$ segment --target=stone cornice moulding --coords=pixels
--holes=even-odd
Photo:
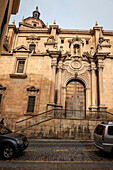
[[[6,53],[7,52],[3,52],[2,51],[1,56],[13,56],[13,52],[9,53],[8,52]]]
[[[10,29],[13,29],[15,32],[16,34],[18,31],[18,29],[15,25],[11,24],[12,25],[8,25],[9,30]]]
[[[50,55],[46,52],[41,52],[43,53],[30,53],[32,54],[28,56],[30,56],[33,57],[31,56],[36,57],[41,57],[48,56]]]
[[[90,30],[78,30],[64,29],[60,29],[60,34],[78,34],[91,35]]]
[[[47,53],[53,58],[57,58],[61,55],[61,51],[53,50],[51,50],[47,49]]]
[[[34,29],[29,30],[25,29],[27,30],[24,29],[22,29],[20,30],[19,28],[18,32],[21,33],[49,33],[48,29],[43,29],[45,28],[41,29],[37,29],[33,30]]]
[[[111,53],[109,52],[99,52],[99,51],[95,53],[94,57],[98,60],[100,59],[103,60]]]
[[[21,74],[17,73],[19,74],[10,74],[10,78],[12,78],[23,79],[27,78],[27,75],[25,74]]]

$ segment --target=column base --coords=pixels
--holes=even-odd
[[[99,111],[107,111],[107,109],[107,108],[109,108],[104,105],[99,105]]]
[[[94,105],[91,105],[89,108],[89,110],[93,111],[97,111],[98,110],[98,106]]]

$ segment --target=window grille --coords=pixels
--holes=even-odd
[[[33,113],[34,112],[35,100],[35,96],[29,96],[28,101],[27,113],[28,112],[32,112]]]
[[[24,71],[25,60],[18,60],[17,73],[23,73]]]

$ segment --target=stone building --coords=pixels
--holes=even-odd
[[[10,17],[11,14],[15,14],[17,13],[19,8],[20,0],[0,0],[0,53],[1,55],[1,50],[3,45],[4,39],[5,38],[5,44],[7,44],[7,37],[6,39],[5,37],[7,28],[8,26],[8,24]]]
[[[33,16],[22,20],[19,24],[19,28],[16,27],[15,24],[9,25],[7,34],[9,45],[7,49],[4,47],[0,60],[0,107],[1,117],[4,117],[6,124],[15,130],[22,127],[26,128],[26,135],[28,130],[32,136],[41,137],[57,137],[64,138],[73,137],[71,138],[86,137],[88,133],[88,138],[93,138],[93,131],[96,125],[101,121],[111,119],[108,112],[113,113],[113,37],[113,31],[106,31],[96,23],[92,30],[78,30],[62,29],[54,22],[54,24],[49,26],[44,23],[40,18],[40,14],[37,6],[36,9],[33,13]]]

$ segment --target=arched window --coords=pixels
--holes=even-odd
[[[35,51],[35,49],[36,45],[34,44],[30,44],[29,47],[30,52],[31,51]]]

